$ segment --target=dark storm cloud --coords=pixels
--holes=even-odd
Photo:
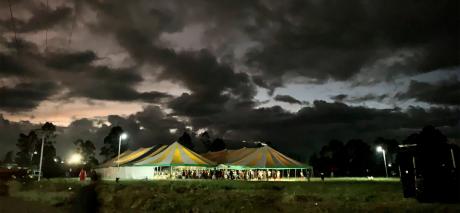
[[[37,107],[39,103],[47,99],[54,94],[56,94],[59,87],[57,84],[50,82],[35,82],[31,83],[21,83],[16,85],[12,87],[0,87],[0,109],[12,112],[28,110],[32,110]]]
[[[113,125],[120,125],[131,137],[129,146],[133,148],[144,147],[160,144],[170,144],[176,140],[178,136],[169,132],[170,129],[176,129],[181,130],[185,129],[185,125],[174,118],[167,115],[157,106],[149,106],[142,111],[131,115],[125,118],[118,116],[109,116],[108,121]]]
[[[53,10],[54,9],[47,8],[46,4],[41,3],[36,5],[32,0],[28,5],[25,6],[20,4],[18,5],[19,9],[27,9],[27,11],[31,13],[31,17],[26,20],[21,19],[16,16],[12,21],[8,15],[8,19],[0,20],[0,25],[7,29],[11,32],[15,31],[19,33],[34,32],[45,29],[64,23],[68,21],[72,14],[72,8],[60,6]],[[16,12],[17,7],[13,5]]]
[[[301,104],[303,103],[299,100],[289,95],[276,95],[274,98],[274,100],[282,102],[285,102],[291,104]]]
[[[82,52],[76,52],[50,53],[52,54],[47,57],[46,65],[52,68],[53,68],[64,71],[73,71],[77,72],[84,71],[85,67],[86,66],[92,62],[97,59],[97,57],[95,53],[91,51],[84,51]]]
[[[411,81],[407,92],[398,94],[395,96],[400,99],[414,99],[418,101],[425,102],[431,104],[449,105],[456,106],[460,105],[460,81],[456,78],[451,80],[434,83],[430,83],[415,81],[416,80]]]
[[[338,80],[348,80],[366,67],[371,67],[380,59],[391,57],[393,52],[404,50],[410,52],[411,56],[398,63],[386,65],[391,68],[392,66],[403,67],[408,72],[415,70],[419,72],[426,72],[441,68],[447,68],[459,65],[458,45],[459,41],[459,29],[458,2],[453,0],[437,1],[396,1],[372,2],[355,0],[351,1],[287,1],[269,11],[275,19],[268,20],[272,27],[256,29],[255,32],[266,32],[260,34],[254,33],[254,39],[261,41],[261,47],[252,50],[248,55],[248,62],[263,73],[270,79],[275,79],[284,74],[291,73],[319,80],[325,80],[330,78]],[[378,72],[387,72],[384,68]]]
[[[39,52],[36,44],[19,38],[11,42],[0,38],[0,47],[4,46],[7,51],[3,52],[0,51],[0,77],[6,76],[9,77],[13,76],[17,77],[21,77],[25,78],[35,76],[40,69],[42,65],[43,58]]]
[[[343,94],[340,94],[330,97],[332,100],[340,102],[344,101],[348,96],[349,95]]]
[[[386,94],[379,95],[370,93],[363,96],[350,96],[345,94],[341,94],[329,97],[333,100],[339,102],[361,103],[363,102],[370,101],[381,101],[388,97],[390,97]]]
[[[15,78],[20,84],[0,88],[0,109],[17,112],[32,109],[58,91],[66,92],[61,98],[85,97],[89,99],[162,104],[125,117],[114,115],[108,117],[109,123],[94,127],[96,119],[84,118],[72,122],[69,127],[62,127],[61,144],[62,150],[72,148],[72,142],[81,137],[93,140],[101,147],[103,138],[113,125],[121,125],[130,135],[129,146],[136,147],[171,142],[179,136],[168,133],[171,128],[182,130],[189,124],[196,129],[207,128],[217,136],[232,140],[255,140],[270,141],[285,151],[306,157],[333,137],[343,140],[362,138],[369,141],[379,136],[402,138],[428,124],[441,127],[450,138],[458,139],[459,109],[433,107],[429,108],[409,107],[405,109],[378,109],[345,105],[372,100],[381,101],[389,97],[380,93],[356,97],[344,94],[331,97],[336,103],[317,101],[293,114],[279,106],[257,108],[256,86],[269,89],[269,94],[273,95],[275,89],[294,80],[306,79],[315,83],[325,83],[327,79],[349,81],[360,72],[367,71],[391,77],[395,69],[403,76],[458,65],[458,1],[398,1],[372,2],[355,0],[349,1],[276,1],[157,1],[141,0],[93,1],[73,1],[81,9],[74,13],[64,6],[49,10],[42,4],[33,4],[25,9],[30,12],[32,18],[16,17],[17,31],[26,34],[54,27],[64,26],[73,14],[80,32],[73,35],[99,39],[102,35],[118,51],[129,54],[129,58],[135,65],[127,68],[100,64],[101,52],[112,52],[103,44],[97,44],[87,51],[82,48],[72,49],[48,50],[45,55],[40,49],[42,39],[29,38],[28,42],[18,37],[18,43],[11,39],[11,22],[6,19],[0,21],[2,31],[0,51],[0,79]],[[412,82],[406,97],[434,104],[459,105],[453,98],[457,93],[458,80],[451,84],[442,85]],[[192,25],[203,29],[202,47],[189,49],[175,48],[161,37],[180,32]],[[135,89],[146,80],[140,70],[146,67],[143,71],[160,81],[165,80],[184,87],[189,91],[177,97],[157,91],[142,91]],[[275,100],[298,104],[303,102],[288,95],[276,96]],[[47,80],[56,82],[54,87],[28,83],[32,79],[38,82]],[[17,135],[22,124],[9,121],[10,131]],[[68,38],[69,32],[54,31],[57,39]],[[172,109],[172,114],[164,114],[163,109]],[[9,148],[16,141],[8,138]],[[180,121],[174,116],[180,116],[184,121]],[[249,52],[240,50],[248,47]]]
[[[197,51],[183,51],[179,52],[163,46],[155,41],[160,33],[165,32],[177,31],[183,27],[182,23],[168,10],[158,10],[144,1],[136,1],[135,3],[126,5],[108,3],[92,4],[100,13],[101,19],[99,24],[103,26],[109,25],[107,29],[112,30],[120,45],[125,48],[138,63],[148,63],[161,67],[162,71],[158,75],[159,79],[180,83],[192,92],[189,94],[184,94],[172,101],[169,105],[177,114],[186,115],[203,115],[207,113],[216,113],[225,109],[230,100],[248,104],[255,94],[255,88],[247,74],[235,72],[231,65],[222,62],[209,51],[205,49]],[[113,18],[123,13],[127,16],[122,22],[112,23]],[[132,11],[131,8],[140,8],[140,4],[146,6],[138,11]],[[94,27],[94,31],[101,33],[107,33],[107,31],[99,32],[98,27]],[[150,29],[143,29],[144,25],[148,25]],[[146,21],[138,21],[139,18]]]
[[[81,78],[83,82],[75,82],[74,79],[66,79],[66,83],[71,90],[68,96],[73,97],[84,97],[101,100],[126,101],[142,101],[151,103],[160,101],[163,99],[172,97],[171,95],[164,93],[155,91],[143,92],[139,92],[133,88],[134,86],[144,80],[142,77],[134,68],[124,69],[113,69],[103,66],[97,67],[87,67],[87,71],[82,73],[76,78]]]
[[[198,52],[185,52],[176,54],[171,60],[168,60],[164,70],[160,75],[161,78],[180,82],[185,86],[192,91],[192,95],[184,94],[169,104],[177,113],[186,115],[201,114],[197,111],[212,113],[216,113],[223,110],[226,110],[226,106],[229,100],[246,103],[250,102],[256,92],[254,87],[251,82],[248,75],[244,73],[235,73],[233,69],[228,65],[219,63],[216,58],[206,51],[203,50]]]
[[[385,94],[378,95],[376,94],[370,94],[370,93],[363,96],[355,97],[350,98],[348,101],[354,103],[359,103],[367,101],[377,101],[379,102],[389,97],[389,95]]]
[[[162,101],[172,97],[171,95],[156,91],[150,91],[140,92],[135,89],[135,86],[144,80],[142,76],[135,67],[121,69],[111,68],[107,66],[100,66],[91,64],[99,58],[96,53],[89,50],[81,51],[59,50],[50,50],[46,53],[40,52],[35,44],[28,41],[18,40],[19,46],[18,54],[6,54],[0,53],[0,64],[5,66],[0,67],[0,76],[16,76],[28,81],[47,80],[53,79],[60,84],[62,90],[67,89],[68,93],[62,96],[66,98],[82,97],[100,100],[123,101],[136,101],[153,103]],[[32,109],[39,104],[41,98],[37,97],[31,100],[36,102],[27,109]],[[11,49],[17,49],[13,42],[5,42],[4,45]],[[26,107],[18,107],[16,111],[20,111],[26,109]]]
[[[26,71],[27,73],[27,68],[15,57],[11,55],[0,53],[0,76],[8,76],[24,74]]]

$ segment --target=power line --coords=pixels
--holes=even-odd
[[[77,16],[76,4],[75,2],[74,9],[74,15],[72,23],[70,32],[68,40],[68,48],[70,48],[71,42],[72,37],[74,28],[75,28]]]
[[[45,34],[45,47],[44,51],[46,55],[47,52],[47,41],[48,27],[46,27]],[[48,16],[49,14],[49,2],[50,1],[46,0],[46,5]]]
[[[12,6],[10,0],[8,0],[9,7],[10,13],[11,23],[14,34],[14,41],[16,48],[17,53],[19,51],[18,49],[18,45],[16,28],[15,24],[14,19],[12,8]]]

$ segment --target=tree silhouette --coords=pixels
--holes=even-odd
[[[374,161],[373,154],[374,154],[371,150],[370,146],[366,143],[359,139],[353,139],[348,141],[344,148],[345,148],[345,152],[347,163],[347,173],[352,176],[366,176],[371,174],[371,169],[373,166]]]
[[[179,137],[178,142],[182,145],[192,150],[193,150],[194,146],[194,144],[193,144],[191,136],[186,132],[184,132],[182,136]]]
[[[94,143],[89,140],[83,141],[85,140],[79,139],[74,142],[74,143],[76,147],[76,152],[81,154],[83,158],[83,161],[87,163],[87,165],[92,166],[94,166],[98,164],[98,160],[95,157],[95,152],[96,148],[94,144]]]
[[[108,135],[104,137],[104,146],[101,148],[100,155],[104,156],[105,160],[106,161],[115,157],[118,155],[119,140],[120,136],[123,132],[123,129],[119,126],[115,126],[113,127],[112,127]],[[120,150],[121,153],[127,150],[127,145],[123,143],[122,142]]]
[[[14,154],[13,151],[10,151],[6,153],[4,159],[3,158],[3,163],[12,163],[14,162],[13,157]]]
[[[32,164],[33,156],[35,151],[39,152],[40,150],[38,149],[39,141],[38,137],[34,131],[30,131],[28,135],[21,133],[20,132],[18,140],[16,144],[16,145],[19,151],[16,154],[15,162],[20,166],[24,167],[33,165]]]
[[[219,138],[215,138],[217,139],[214,139],[210,148],[210,151],[217,151],[224,150],[226,147],[226,145],[223,139]]]
[[[364,176],[369,175],[374,165],[373,154],[369,145],[361,140],[359,139],[355,139],[348,141],[345,145],[340,140],[331,140],[327,145],[323,146],[319,154],[315,154],[310,157],[310,164],[314,167],[316,172],[323,172],[329,175],[333,172],[335,176]]]
[[[206,131],[202,133],[199,136],[199,141],[203,144],[207,151],[208,149],[208,152],[211,148],[212,142],[211,143],[211,138],[208,132]]]
[[[415,161],[415,174],[417,180],[422,180],[415,183],[417,192],[416,197],[422,201],[446,200],[456,199],[460,199],[460,195],[458,189],[460,188],[458,170],[453,169],[454,161],[452,154],[459,156],[458,155],[458,147],[452,144],[447,144],[447,137],[439,130],[432,126],[425,126],[421,132],[412,134],[403,141],[404,144],[417,144],[413,146],[411,160]],[[458,166],[458,160],[456,159],[457,163]]]
[[[63,171],[60,168],[60,162],[56,162],[55,157],[56,159],[56,150],[54,146],[56,142],[56,136],[57,138],[56,131],[57,129],[55,125],[49,122],[47,122],[41,127],[40,132],[41,136],[44,140],[43,158],[42,167],[42,171],[43,177],[47,178],[54,177],[61,175]],[[39,160],[39,155],[35,155],[37,159],[37,163]],[[39,137],[40,139],[40,134]]]

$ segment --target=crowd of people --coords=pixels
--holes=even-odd
[[[175,179],[216,179],[239,180],[277,180],[285,178],[298,178],[310,180],[312,173],[310,169],[285,170],[263,169],[242,170],[226,169],[212,169],[208,170],[190,169],[181,169],[177,170],[172,170],[172,177]]]

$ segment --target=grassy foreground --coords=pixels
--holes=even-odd
[[[372,181],[359,178],[336,178],[328,179],[324,183],[315,178],[310,182],[256,182],[212,180],[144,181],[123,181],[118,184],[110,181],[103,181],[98,184],[96,189],[102,212],[241,212],[460,212],[460,204],[420,204],[416,200],[402,198],[400,182],[396,179],[376,179]],[[68,179],[54,179],[30,184],[10,183],[10,196],[31,200],[39,201],[58,206],[65,212],[72,204],[72,200],[81,188],[88,184]]]

